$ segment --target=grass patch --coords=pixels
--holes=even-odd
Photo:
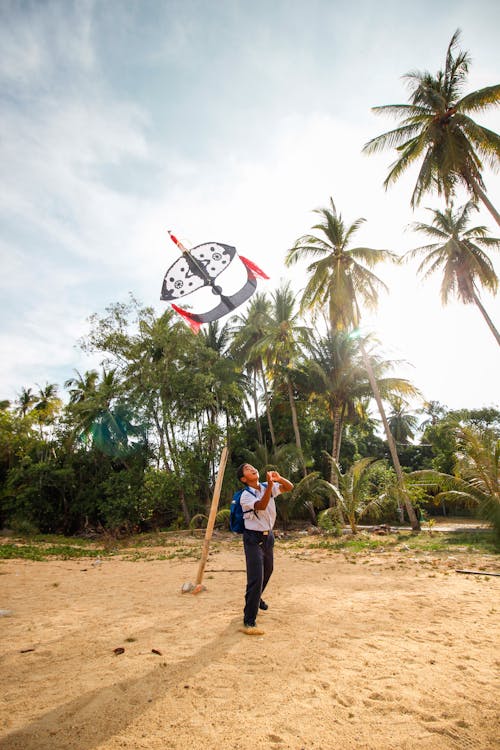
[[[398,534],[399,541],[414,550],[441,552],[462,551],[489,554],[496,554],[500,553],[500,546],[494,532],[486,530],[479,532],[453,531],[432,533],[424,532],[417,535],[411,534]]]
[[[200,549],[197,547],[193,547],[189,548],[177,548],[169,552],[162,552],[158,550],[155,552],[150,552],[146,549],[140,549],[129,548],[126,552],[122,554],[122,559],[133,562],[161,560],[188,559],[198,559],[200,556]]]
[[[289,549],[319,549],[334,552],[345,551],[355,553],[390,550],[410,550],[414,552],[431,552],[438,553],[465,552],[487,554],[499,554],[500,546],[493,531],[486,530],[479,532],[454,531],[434,533],[424,532],[417,534],[409,532],[398,532],[384,536],[377,536],[362,532],[355,536],[349,536],[345,535],[339,538],[304,538],[291,542],[287,540],[282,541],[283,546]]]
[[[0,559],[25,559],[35,561],[41,561],[49,559],[57,559],[94,558],[100,556],[108,556],[112,553],[103,549],[92,549],[63,544],[52,545],[28,543],[25,544],[13,543],[0,544]]]
[[[61,560],[117,556],[129,561],[200,559],[201,539],[190,536],[173,536],[168,531],[143,535],[137,535],[115,543],[113,547],[101,540],[101,546],[96,546],[95,540],[84,539],[54,535],[40,535],[0,541],[0,559],[23,559],[35,561],[57,559]],[[423,553],[427,552],[448,554],[458,552],[493,555],[500,553],[500,546],[493,530],[477,531],[422,532],[416,535],[408,531],[396,531],[383,537],[362,531],[355,536],[345,535],[339,537],[327,536],[277,538],[276,543],[285,550],[324,550],[332,552],[346,552],[354,554],[389,551]],[[237,544],[241,546],[241,539],[230,537],[224,542],[212,541],[210,554],[217,554],[226,543],[232,549]]]

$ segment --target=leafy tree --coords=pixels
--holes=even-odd
[[[468,227],[470,212],[476,206],[470,201],[455,212],[452,204],[444,211],[432,210],[433,216],[432,224],[415,222],[412,227],[435,241],[431,244],[416,248],[408,252],[405,257],[425,257],[417,270],[425,279],[442,269],[443,277],[441,288],[441,302],[446,305],[450,296],[455,296],[465,304],[476,304],[500,346],[500,335],[481,302],[478,290],[479,284],[494,294],[498,288],[498,279],[491,261],[484,249],[500,249],[500,238],[489,237],[485,226]]]
[[[490,521],[494,527],[500,541],[500,438],[496,430],[480,430],[476,427],[462,426],[456,429],[457,447],[456,456],[455,475],[433,471],[414,472],[412,479],[426,486],[435,485],[441,490],[435,498],[455,502],[465,502],[476,509],[480,516]]]
[[[418,205],[424,193],[435,189],[448,200],[455,192],[457,184],[464,185],[475,200],[481,199],[499,225],[500,216],[487,197],[482,175],[483,161],[494,170],[498,169],[500,153],[500,135],[476,123],[470,116],[500,103],[500,83],[463,95],[462,90],[469,71],[470,60],[469,53],[457,50],[460,33],[458,29],[453,35],[447,50],[445,68],[434,75],[428,72],[413,71],[404,75],[410,92],[409,103],[374,107],[372,111],[401,119],[401,126],[369,141],[362,149],[368,154],[394,147],[399,154],[384,183],[386,188],[395,181],[414,163],[422,161],[411,201],[412,206]]]

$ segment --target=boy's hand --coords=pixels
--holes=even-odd
[[[267,472],[267,477],[268,481],[275,482],[279,482],[281,478],[278,472],[274,471],[271,471]]]

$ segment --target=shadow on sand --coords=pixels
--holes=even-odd
[[[185,683],[206,666],[224,657],[234,644],[240,640],[236,627],[240,618],[235,618],[224,631],[189,657],[177,663],[159,665],[145,675],[91,691],[51,711],[32,722],[27,726],[0,739],[0,750],[68,750],[68,736],[72,750],[90,750],[123,730],[155,702],[165,698],[170,690]]]

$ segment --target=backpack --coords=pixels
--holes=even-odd
[[[249,487],[247,486],[241,489],[240,489],[234,493],[230,508],[230,530],[235,533],[242,534],[245,528],[244,523],[244,517],[245,513],[253,512],[258,518],[256,511],[252,509],[249,511],[243,511],[241,504],[241,495],[246,490],[256,496],[255,492]],[[263,482],[263,486],[267,486],[267,484]]]

